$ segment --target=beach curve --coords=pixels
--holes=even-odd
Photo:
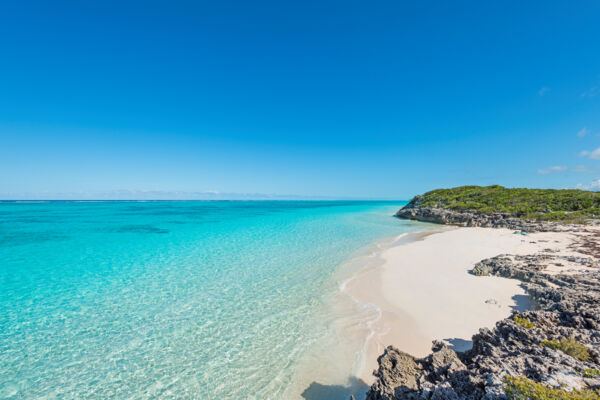
[[[359,272],[343,286],[343,291],[360,302],[372,304],[379,308],[381,317],[374,323],[373,332],[365,346],[364,363],[357,374],[358,378],[369,384],[373,381],[372,370],[377,367],[377,358],[389,344],[418,357],[425,356],[430,352],[432,341],[443,339],[455,350],[465,350],[470,347],[472,335],[485,326],[490,328],[516,310],[522,311],[529,307],[529,300],[519,280],[496,277],[479,277],[471,274],[470,269],[480,260],[502,254],[528,254],[548,246],[548,242],[563,244],[563,233],[550,232],[522,235],[508,229],[440,227],[440,230],[416,233],[393,242],[376,254],[380,261]]]

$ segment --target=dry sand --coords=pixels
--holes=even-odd
[[[373,304],[381,308],[381,317],[375,325],[375,332],[368,341],[366,358],[359,377],[369,385],[374,380],[371,373],[377,365],[377,358],[389,344],[418,357],[426,356],[430,351],[432,341],[444,339],[458,350],[469,348],[471,336],[483,327],[493,327],[497,321],[509,316],[513,309],[523,309],[529,306],[527,297],[518,280],[495,277],[478,277],[469,273],[475,263],[483,259],[502,254],[532,254],[546,248],[564,251],[572,241],[571,233],[535,233],[524,236],[505,229],[475,228],[457,228],[426,235],[415,241],[390,247],[378,253],[383,262],[379,266],[362,271],[345,285],[345,291],[360,302]]]

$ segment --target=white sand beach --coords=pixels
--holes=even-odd
[[[361,302],[376,304],[381,310],[381,317],[367,346],[366,363],[358,377],[369,384],[373,381],[372,372],[377,365],[377,358],[389,344],[420,358],[428,354],[433,340],[445,340],[458,351],[471,347],[470,338],[482,327],[493,327],[497,321],[510,316],[513,309],[526,309],[530,304],[519,281],[505,278],[473,276],[469,271],[479,260],[503,254],[532,254],[545,248],[559,249],[564,252],[572,240],[569,233],[538,233],[522,235],[506,229],[474,228],[448,228],[439,232],[427,234],[415,241],[387,248],[378,255],[383,260],[380,265],[358,273],[355,278],[346,284],[345,291]]]

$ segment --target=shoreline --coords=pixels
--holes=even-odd
[[[371,322],[370,331],[362,351],[356,377],[368,385],[374,382],[372,371],[378,367],[377,359],[390,344],[416,357],[423,357],[431,351],[432,340],[444,340],[453,350],[462,351],[470,349],[472,336],[481,328],[492,328],[499,321],[510,316],[513,310],[524,311],[530,308],[529,299],[521,282],[515,279],[473,276],[470,272],[474,265],[483,259],[504,254],[531,254],[548,247],[550,242],[564,251],[568,244],[564,233],[551,232],[537,233],[524,236],[507,229],[454,227],[441,225],[438,229],[400,235],[372,254],[370,262],[361,269],[355,271],[350,278],[340,284],[340,291],[359,303],[371,305],[379,309],[379,318]]]
[[[526,255],[551,250],[568,255],[573,232],[542,232],[518,234],[513,230],[506,229],[441,225],[424,222],[421,230],[382,238],[357,251],[341,264],[332,278],[338,292],[330,298],[328,308],[331,319],[328,323],[328,336],[313,349],[296,371],[296,383],[289,388],[289,397],[322,400],[332,398],[364,398],[371,387],[379,382],[373,372],[381,368],[380,356],[385,353],[390,345],[417,358],[430,356],[434,340],[444,341],[450,350],[461,352],[470,348],[474,336],[481,329],[490,329],[508,318],[516,310],[522,312],[531,309],[524,282],[516,277],[476,276],[470,271],[482,260],[505,255]],[[399,271],[409,272],[409,276],[399,275]]]
[[[349,289],[364,282],[366,276],[374,273],[384,266],[385,261],[381,256],[388,250],[422,240],[431,235],[455,229],[455,227],[439,226],[434,229],[427,223],[423,226],[430,228],[421,231],[404,233],[391,238],[390,237],[374,242],[371,246],[377,247],[370,252],[348,260],[347,264],[356,264],[351,267],[347,265],[341,267],[347,276],[337,285],[341,295],[348,298],[358,308],[370,307],[375,309],[378,315],[376,319],[367,322],[367,336],[361,349],[358,364],[353,372],[356,378],[370,385],[372,380],[367,377],[365,372],[370,373],[376,365],[376,360],[370,347],[373,338],[380,335],[381,323],[384,316],[384,311],[381,307],[381,302],[366,301],[362,296],[357,296],[355,292]]]
[[[359,301],[346,291],[346,286],[357,280],[364,272],[379,268],[383,262],[379,255],[388,249],[400,246],[439,231],[453,228],[426,223],[410,222],[418,229],[377,239],[367,245],[355,250],[341,263],[336,266],[330,281],[332,292],[326,297],[321,316],[326,319],[327,330],[318,342],[313,344],[303,357],[295,370],[293,382],[286,388],[283,398],[309,399],[313,400],[346,399],[353,395],[357,398],[363,398],[368,390],[371,383],[360,379],[359,373],[364,370],[368,360],[367,344],[375,333],[380,316],[378,306],[374,304],[367,304]]]

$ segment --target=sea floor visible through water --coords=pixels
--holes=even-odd
[[[396,219],[393,214],[404,202],[320,201],[220,202],[76,202],[0,203],[0,398],[125,399],[169,398],[228,399],[347,399],[349,394],[362,392],[366,386],[355,378],[364,363],[364,346],[378,319],[377,306],[358,303],[342,291],[344,282],[362,268],[368,268],[379,248],[394,243],[401,234],[433,229],[431,225]]]
[[[431,224],[420,224],[419,231],[383,238],[360,249],[338,267],[333,277],[339,289],[333,293],[328,302],[324,312],[332,318],[328,325],[328,332],[308,351],[293,380],[294,384],[289,387],[289,398],[300,398],[314,400],[337,399],[348,399],[351,394],[362,399],[372,382],[370,366],[374,363],[366,358],[373,355],[367,351],[373,336],[384,334],[389,328],[382,318],[382,311],[376,303],[364,302],[355,297],[351,291],[346,290],[349,282],[363,284],[362,277],[367,273],[380,267],[385,262],[379,257],[385,250],[418,240],[431,233],[440,231],[440,226]]]

